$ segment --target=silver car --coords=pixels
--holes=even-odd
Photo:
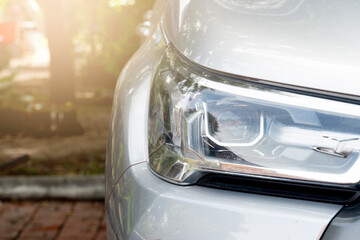
[[[291,239],[360,240],[360,209],[359,200],[360,161],[360,0],[158,0],[154,6],[149,36],[121,73],[115,93],[106,167],[106,206],[108,239]]]

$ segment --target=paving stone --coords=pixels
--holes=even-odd
[[[106,231],[103,231],[99,232],[96,238],[96,240],[106,240]]]
[[[104,215],[104,204],[101,202],[78,202],[45,201],[41,202],[20,202],[16,203],[6,202],[0,206],[0,240],[78,240],[99,240],[106,239],[106,227]]]
[[[77,202],[74,207],[72,214],[68,218],[66,222],[58,239],[94,239],[97,234],[101,224],[101,219],[104,214],[104,208],[102,203],[94,202]]]
[[[35,240],[44,239],[53,240],[57,233],[57,230],[50,230],[52,231],[47,230],[45,231],[24,231],[18,239],[21,240],[31,240],[29,239]]]
[[[15,239],[19,235],[38,207],[38,203],[33,203],[26,202],[22,203],[5,203],[1,205],[0,212],[0,234],[1,238],[6,239]]]
[[[106,219],[105,215],[104,215],[101,222],[98,234],[96,238],[94,239],[97,240],[106,240]]]

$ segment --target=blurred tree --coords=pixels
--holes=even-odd
[[[106,71],[115,75],[119,74],[119,73],[127,61],[134,53],[138,48],[140,44],[140,37],[136,35],[136,28],[142,20],[144,13],[154,5],[152,0],[125,1],[117,0],[112,0],[107,4],[110,6],[110,10],[104,8],[100,9],[100,17],[99,21],[101,25],[99,37],[99,41],[102,47],[102,63],[105,67]],[[107,32],[110,34],[105,34]]]
[[[44,0],[37,0],[44,14],[50,53],[50,69],[51,75],[50,96],[52,102],[71,106],[75,99],[74,78],[75,80],[74,67],[79,68],[74,63],[74,53],[81,55],[81,62],[86,62],[82,72],[86,81],[89,78],[96,78],[96,81],[103,84],[105,79],[109,78],[106,74],[117,76],[127,61],[134,53],[140,45],[140,39],[136,34],[136,27],[142,20],[143,14],[152,7],[154,0]],[[79,128],[76,119],[75,111],[72,111],[72,115],[68,115],[68,123],[66,129],[70,129]]]
[[[72,40],[75,33],[73,25],[73,22],[75,14],[75,9],[71,7],[72,0],[37,0],[42,9],[45,19],[46,27],[46,31],[48,39],[50,55],[50,70],[51,74],[50,91],[51,101],[54,103],[58,103],[62,104],[68,102],[73,102],[75,98],[74,93],[74,82],[73,59],[73,49]]]
[[[88,61],[88,66],[84,72],[89,74],[90,77],[95,75],[91,71],[99,66],[107,73],[113,76],[117,77],[123,67],[128,60],[140,46],[140,37],[136,35],[136,28],[142,20],[144,13],[153,6],[154,0],[75,0],[77,7],[82,13],[77,15],[80,28],[76,37],[79,45],[87,45],[89,50],[85,53]],[[88,7],[79,7],[85,5]]]
[[[140,23],[145,12],[152,7],[154,0],[46,0],[37,0],[42,8],[44,13],[51,57],[51,98],[54,103],[62,103],[74,100],[74,57],[73,52],[74,48],[73,43],[75,43],[75,53],[80,56],[85,63],[82,67],[81,72],[85,80],[97,78],[95,81],[101,82],[110,77],[112,79],[118,75],[125,64],[138,48],[140,44],[140,39],[136,34],[136,27]]]
[[[73,45],[72,43],[73,37],[76,33],[75,22],[76,9],[72,5],[73,0],[37,0],[44,15],[45,25],[49,48],[50,56],[50,99],[52,103],[58,104],[58,106],[65,106],[65,111],[63,119],[58,131],[59,135],[70,135],[83,133],[83,130],[77,120],[77,115],[73,107],[73,103],[75,100],[75,92],[74,81],[75,77],[74,70]]]
[[[11,56],[8,47],[3,45],[4,36],[2,36],[1,31],[0,29],[0,71],[7,66],[8,63]],[[8,0],[0,0],[0,25],[3,21],[4,15],[4,11],[7,4]],[[0,27],[1,29],[1,25]]]

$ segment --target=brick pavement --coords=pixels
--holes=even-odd
[[[72,202],[50,201],[44,201],[42,202],[3,202],[0,206],[0,240],[66,240],[70,239],[75,240],[101,240],[106,239],[105,234],[105,228],[104,205],[102,202]]]

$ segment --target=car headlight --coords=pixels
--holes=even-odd
[[[290,91],[253,82],[230,78],[204,70],[178,56],[175,50],[169,47],[159,63],[153,81],[151,93],[149,116],[149,163],[153,171],[169,181],[181,184],[194,184],[205,174],[211,173],[274,180],[303,182],[307,184],[314,184],[356,189],[360,178],[360,161],[359,156],[360,144],[360,106],[354,103],[331,98],[311,96],[302,92]]]

